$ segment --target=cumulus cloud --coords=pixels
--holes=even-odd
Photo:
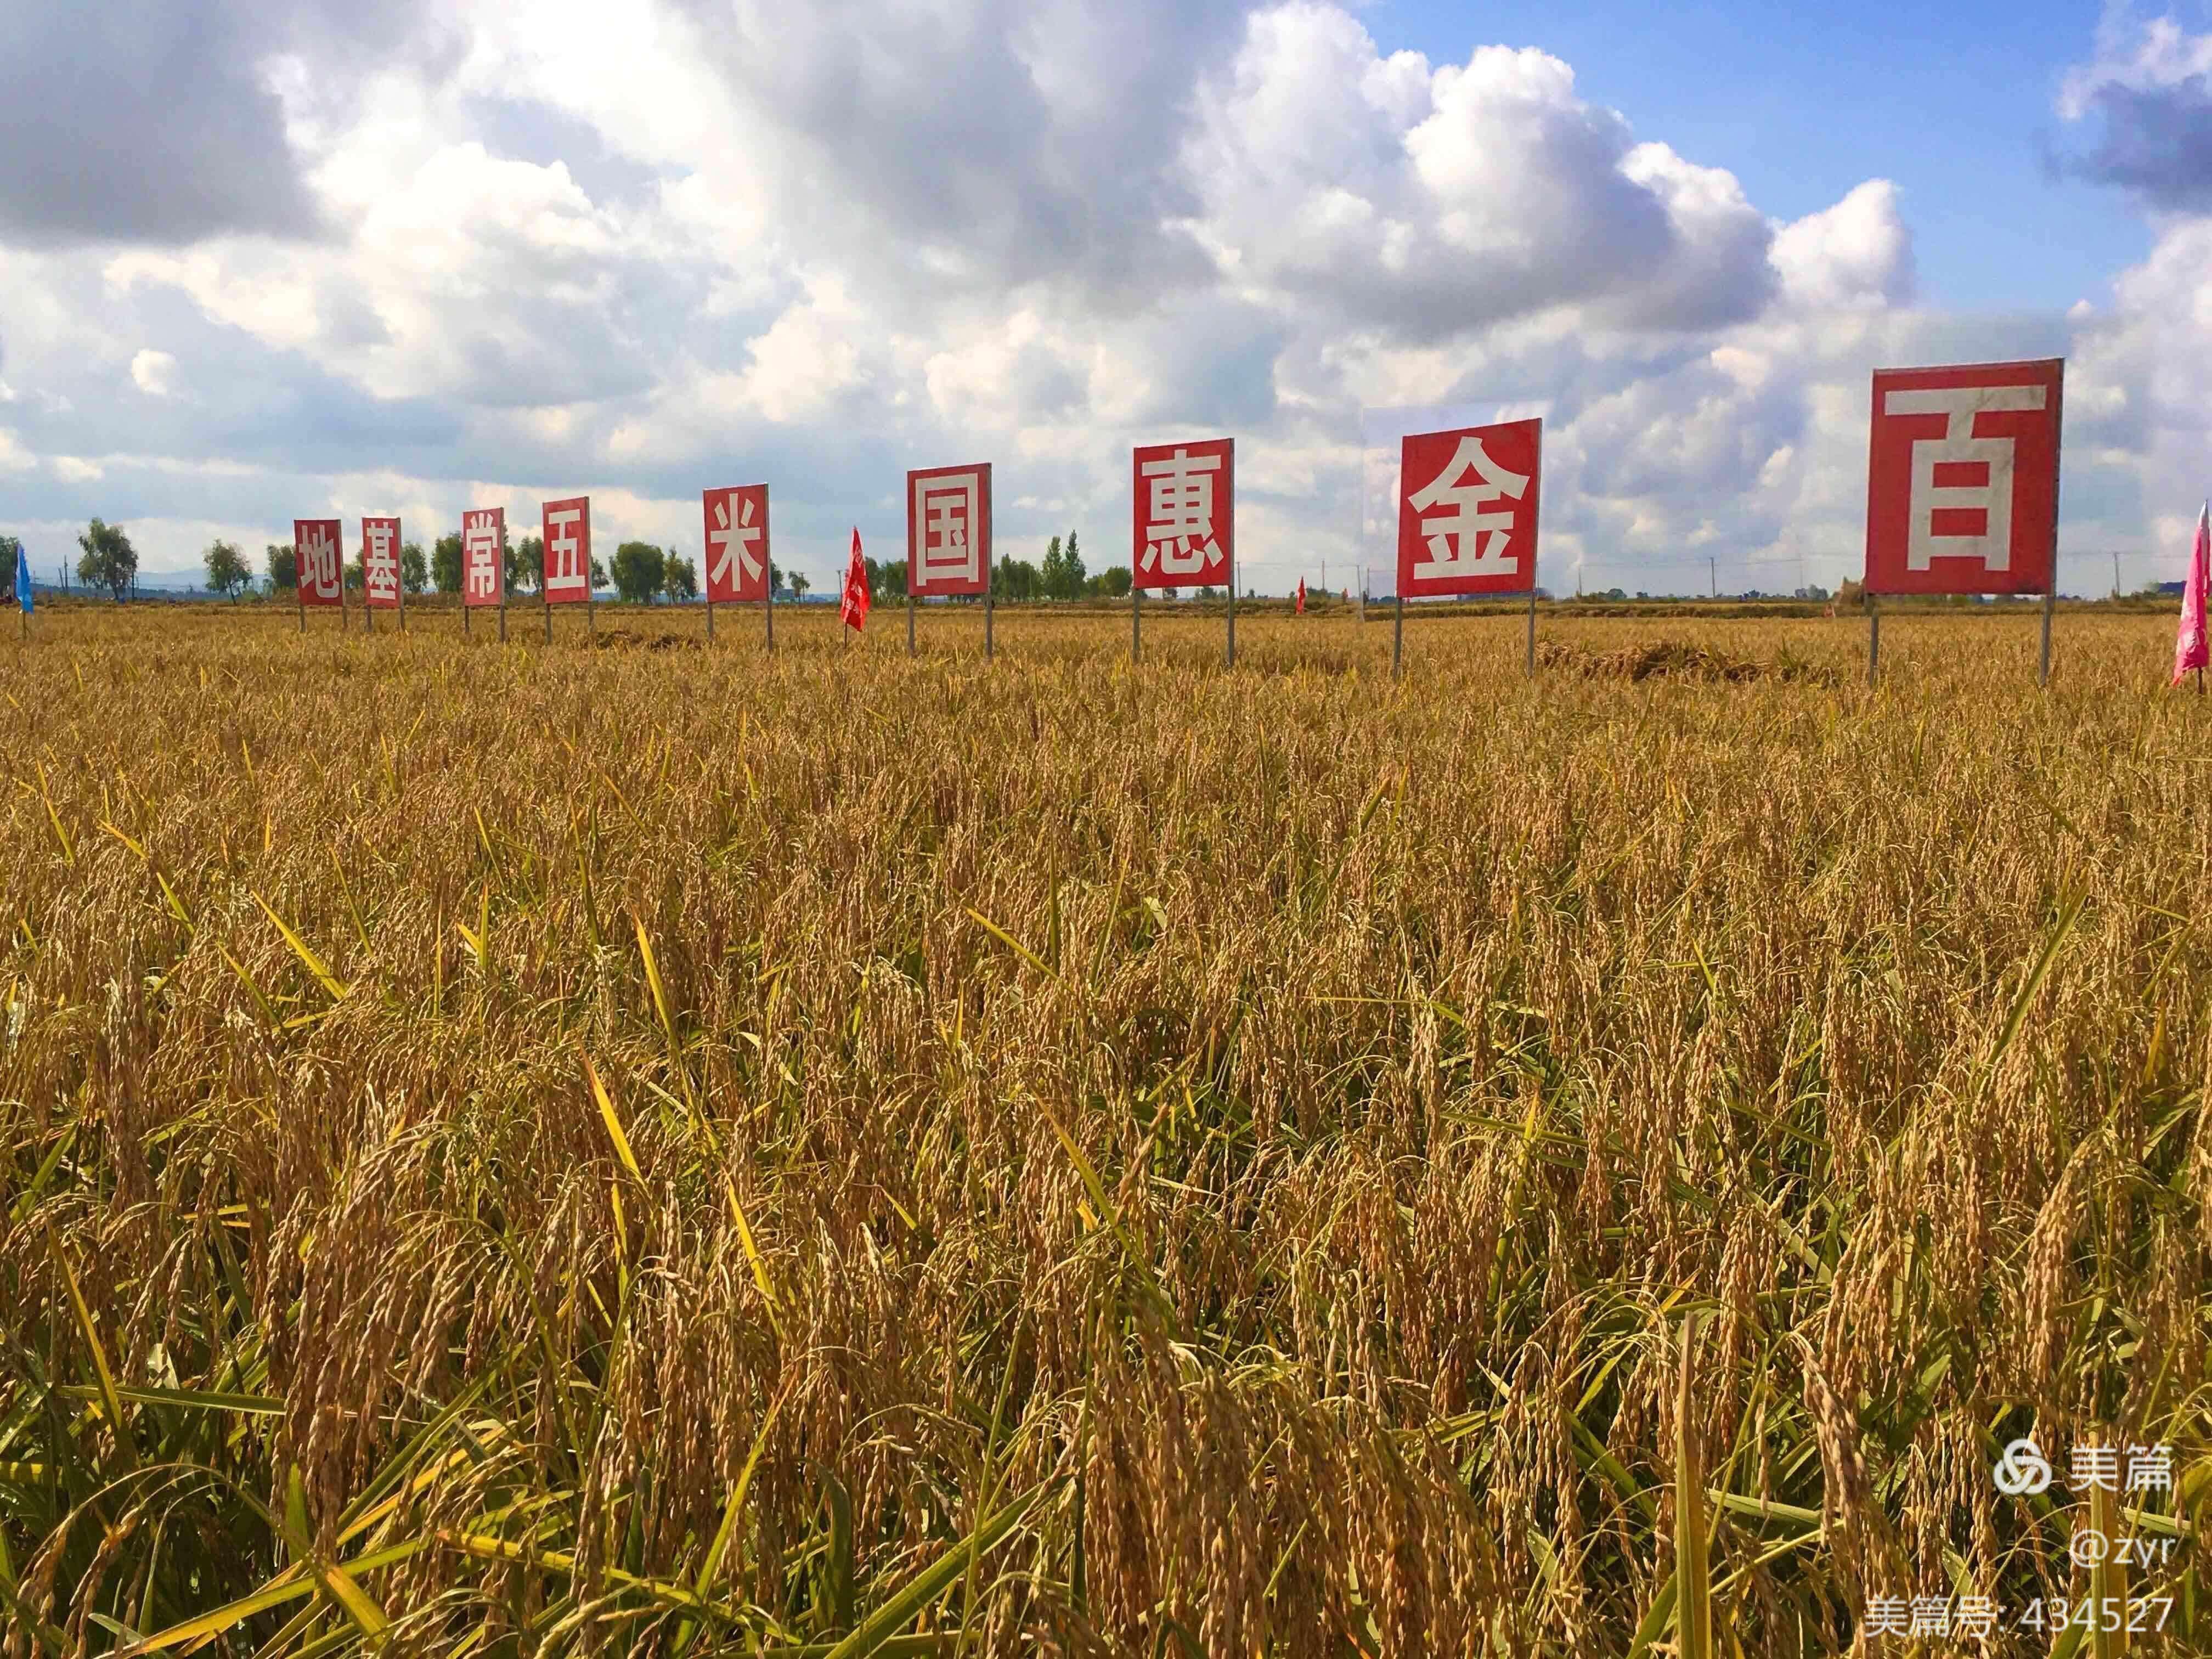
[[[2147,21],[2115,10],[2100,29],[2095,60],[2068,75],[2061,92],[2058,112],[2070,123],[2083,124],[2094,135],[2086,151],[2064,157],[2063,165],[2083,177],[2125,187],[2159,209],[2193,212],[2212,210],[2212,32],[2191,35],[2171,15]]]

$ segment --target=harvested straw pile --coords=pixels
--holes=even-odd
[[[1737,683],[1770,678],[1820,684],[1835,684],[1840,677],[1834,665],[1806,662],[1785,654],[1766,660],[1731,656],[1713,648],[1679,641],[1664,640],[1632,644],[1606,651],[1550,640],[1539,643],[1538,664],[1592,678],[1623,678],[1635,682],[1661,677],[1711,682]]]

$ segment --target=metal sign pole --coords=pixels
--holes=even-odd
[[[2052,621],[2055,607],[2055,560],[2051,584],[2043,597],[2040,628],[2040,652],[2038,682],[2039,689],[2047,687],[2051,673],[2051,658]]]
[[[294,549],[295,556],[295,599],[298,607],[299,632],[303,635],[305,631],[305,612],[303,574],[300,567],[300,556],[296,543]]]
[[[550,587],[544,567],[541,562],[540,589],[544,617],[545,641],[550,647],[553,638],[553,629],[550,617]]]
[[[714,600],[712,587],[712,576],[710,569],[706,597],[706,635],[708,641],[711,644],[715,637]]]
[[[1401,677],[1402,641],[1404,613],[1404,598],[1401,591],[1395,597],[1392,662],[1392,676],[1395,682]]]
[[[2047,581],[2042,610],[2039,689],[2047,688],[2051,674],[2052,621],[2057,600],[2060,471],[2056,457],[2062,453],[2063,424],[2063,366],[2062,360],[2057,382],[2053,387],[2051,400],[2054,459],[2052,468],[2052,497]]]
[[[775,648],[773,623],[773,613],[775,606],[773,570],[771,566],[771,575],[767,589],[767,597],[764,608],[766,648],[772,654]]]
[[[915,635],[915,619],[916,600],[910,577],[906,599],[907,650],[910,659],[916,654]]]
[[[992,659],[994,653],[994,599],[989,580],[987,574],[985,597],[985,643],[987,661]]]
[[[1869,623],[1868,682],[1870,687],[1875,684],[1878,676],[1880,646],[1880,616],[1877,595],[1869,592],[1866,596]]]
[[[1234,668],[1236,650],[1235,630],[1235,581],[1236,566],[1235,556],[1232,550],[1228,562],[1228,596],[1226,611],[1226,636],[1225,666]]]
[[[1133,574],[1131,588],[1131,659],[1133,664],[1140,660],[1140,626],[1139,613],[1141,588],[1133,581]]]
[[[1531,577],[1532,585],[1528,596],[1524,665],[1524,677],[1533,679],[1535,665],[1536,645],[1537,593],[1534,580],[1534,574],[1532,568]]]
[[[403,634],[406,632],[404,556],[403,548],[400,554],[397,583],[398,602],[398,629]]]

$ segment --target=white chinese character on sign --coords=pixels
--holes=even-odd
[[[299,580],[305,588],[319,592],[334,590],[337,585],[339,557],[337,544],[320,526],[310,530],[306,544],[301,548]]]
[[[466,593],[471,597],[489,599],[497,594],[499,543],[497,528],[488,515],[467,521],[465,532],[465,555]]]
[[[1507,552],[1513,524],[1512,512],[1480,510],[1506,497],[1519,501],[1528,487],[1528,477],[1505,470],[1487,455],[1480,438],[1464,435],[1453,456],[1435,478],[1408,500],[1420,515],[1429,556],[1413,565],[1414,578],[1422,580],[1469,575],[1512,575],[1517,563]]]
[[[762,565],[755,550],[762,534],[762,527],[753,524],[754,501],[750,496],[740,497],[738,523],[732,524],[727,495],[716,503],[716,529],[709,532],[712,562],[709,574],[709,584],[726,586],[733,591],[739,583],[731,572],[733,562],[743,568],[743,580],[748,584],[759,577]]]
[[[937,583],[974,582],[981,580],[981,550],[975,533],[981,499],[981,475],[972,472],[915,478],[913,510],[919,530],[920,586],[926,587]]]
[[[1910,1603],[1904,1596],[1876,1595],[1869,1598],[1864,1626],[1869,1636],[1892,1635],[1904,1637],[1910,1634]]]
[[[1960,1597],[1953,1623],[1954,1632],[1960,1637],[1977,1636],[1986,1637],[1993,1632],[1997,1619],[1996,1607],[1992,1598],[1981,1595],[1966,1595]]]
[[[2072,1449],[2069,1462],[2069,1484],[2075,1491],[2087,1491],[2097,1487],[2112,1492],[2119,1491],[2120,1475],[2119,1455],[2118,1448],[2097,1444],[2077,1445]]]
[[[580,539],[574,528],[581,517],[581,510],[573,507],[549,512],[545,516],[549,532],[545,546],[545,585],[547,589],[586,589],[587,577],[582,564]]]
[[[398,560],[392,544],[392,527],[389,523],[372,520],[365,525],[364,585],[370,597],[396,598],[398,586]]]
[[[1150,480],[1150,520],[1146,527],[1143,564],[1168,575],[1194,575],[1224,559],[1214,526],[1213,476],[1223,465],[1220,455],[1194,457],[1180,447],[1169,457],[1143,463],[1140,472]]]
[[[2127,1490],[2130,1492],[2169,1491],[2172,1490],[2172,1446],[2161,1443],[2155,1445],[2130,1444],[2128,1450]]]
[[[1887,416],[1944,415],[1948,428],[1942,439],[1916,439],[1911,447],[1908,569],[1927,571],[1936,556],[1978,558],[1989,571],[2009,568],[2015,447],[2014,438],[1973,436],[1974,418],[1981,412],[2039,410],[2046,407],[2047,389],[2040,386],[1893,389],[1884,395],[1884,412]],[[1984,515],[1981,533],[1936,535],[1933,518],[1938,511],[1960,511]]]
[[[1948,1636],[1952,1627],[1951,1603],[1948,1596],[1919,1596],[1913,1599],[1910,1633],[1915,1636]]]

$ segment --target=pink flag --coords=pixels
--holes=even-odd
[[[2202,671],[2212,659],[2206,632],[2208,566],[2212,566],[2212,502],[2201,511],[2185,587],[2176,647],[2172,683],[2177,684],[2190,670]]]
[[[872,602],[860,533],[855,526],[841,601],[841,621],[845,627],[856,630],[862,629]]]

